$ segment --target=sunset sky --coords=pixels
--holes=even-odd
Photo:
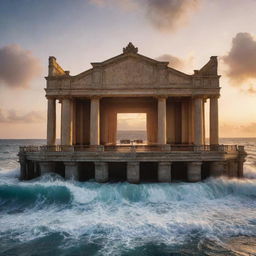
[[[192,75],[194,69],[199,69],[209,60],[210,56],[219,56],[219,74],[221,74],[221,95],[219,107],[220,113],[220,136],[225,137],[256,137],[256,0],[78,0],[43,0],[1,0],[0,5],[0,138],[46,138],[46,102],[44,89],[47,83],[44,78],[47,74],[48,56],[55,56],[59,64],[74,75],[89,69],[91,62],[99,62],[120,54],[124,46],[131,42],[139,49],[139,53],[159,60],[170,61],[170,66]],[[126,128],[133,124],[136,129],[140,129],[143,118],[135,122],[124,119],[123,124]]]

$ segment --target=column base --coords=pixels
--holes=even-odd
[[[102,183],[107,182],[109,177],[108,170],[108,164],[104,162],[95,162],[95,178],[96,182]]]
[[[171,182],[171,162],[159,162],[158,165],[158,181],[161,182]]]
[[[136,184],[140,182],[140,166],[139,162],[128,162],[127,165],[127,181],[130,183],[134,183]]]
[[[194,182],[201,181],[201,168],[202,162],[190,162],[189,164],[188,162],[187,169],[187,173],[188,181],[190,182]]]

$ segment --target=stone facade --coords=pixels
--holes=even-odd
[[[193,75],[189,75],[169,67],[169,63],[155,60],[139,54],[138,49],[130,43],[123,50],[122,54],[102,62],[92,63],[92,68],[72,77],[69,71],[65,71],[57,62],[55,57],[49,57],[49,69],[47,78],[46,95],[48,102],[47,137],[47,146],[40,148],[37,153],[25,148],[20,154],[22,169],[22,177],[26,177],[27,173],[34,169],[25,161],[40,162],[38,169],[42,173],[62,167],[62,171],[67,178],[79,179],[79,167],[89,162],[94,162],[95,179],[100,182],[108,181],[110,171],[107,163],[120,162],[126,162],[126,178],[129,182],[138,183],[143,176],[140,172],[143,168],[143,162],[157,162],[158,173],[155,178],[161,182],[171,182],[175,166],[181,162],[186,163],[187,181],[200,181],[202,176],[202,170],[209,166],[209,173],[213,176],[218,176],[225,173],[225,163],[236,172],[231,174],[227,171],[229,176],[237,176],[242,177],[242,170],[245,153],[236,147],[232,148],[226,152],[229,147],[223,148],[219,145],[218,122],[218,99],[220,94],[219,77],[217,70],[217,56],[212,56],[206,65],[199,70],[195,70]],[[147,119],[147,144],[140,149],[132,147],[124,154],[120,153],[125,149],[116,145],[117,113],[146,113]],[[61,103],[61,146],[56,145],[56,101]],[[210,103],[210,114],[209,118],[210,136],[210,145],[205,147],[205,103],[208,99]],[[155,167],[151,167],[153,173]]]

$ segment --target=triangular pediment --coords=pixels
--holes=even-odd
[[[97,62],[91,63],[93,68],[78,75],[73,77],[73,81],[81,83],[84,81],[87,85],[91,84],[102,84],[103,87],[108,88],[125,86],[130,88],[139,86],[148,87],[152,87],[160,85],[177,84],[186,84],[191,82],[191,76],[188,75],[167,66],[170,63],[155,60],[139,54],[137,53],[137,49],[133,45],[129,45],[124,49],[123,53],[119,55],[102,62]]]

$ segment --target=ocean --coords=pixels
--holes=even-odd
[[[238,139],[222,139],[220,143],[245,145],[248,154],[243,179],[212,178],[196,183],[174,183],[170,184],[148,183],[136,185],[125,183],[113,183],[99,184],[92,181],[86,182],[67,181],[55,174],[49,174],[31,181],[18,181],[19,169],[17,154],[19,145],[37,145],[44,144],[45,140],[0,140],[0,256],[45,256],[120,255],[124,256],[137,255],[144,256],[158,255],[162,256],[183,255],[256,255],[256,138],[240,138]]]

